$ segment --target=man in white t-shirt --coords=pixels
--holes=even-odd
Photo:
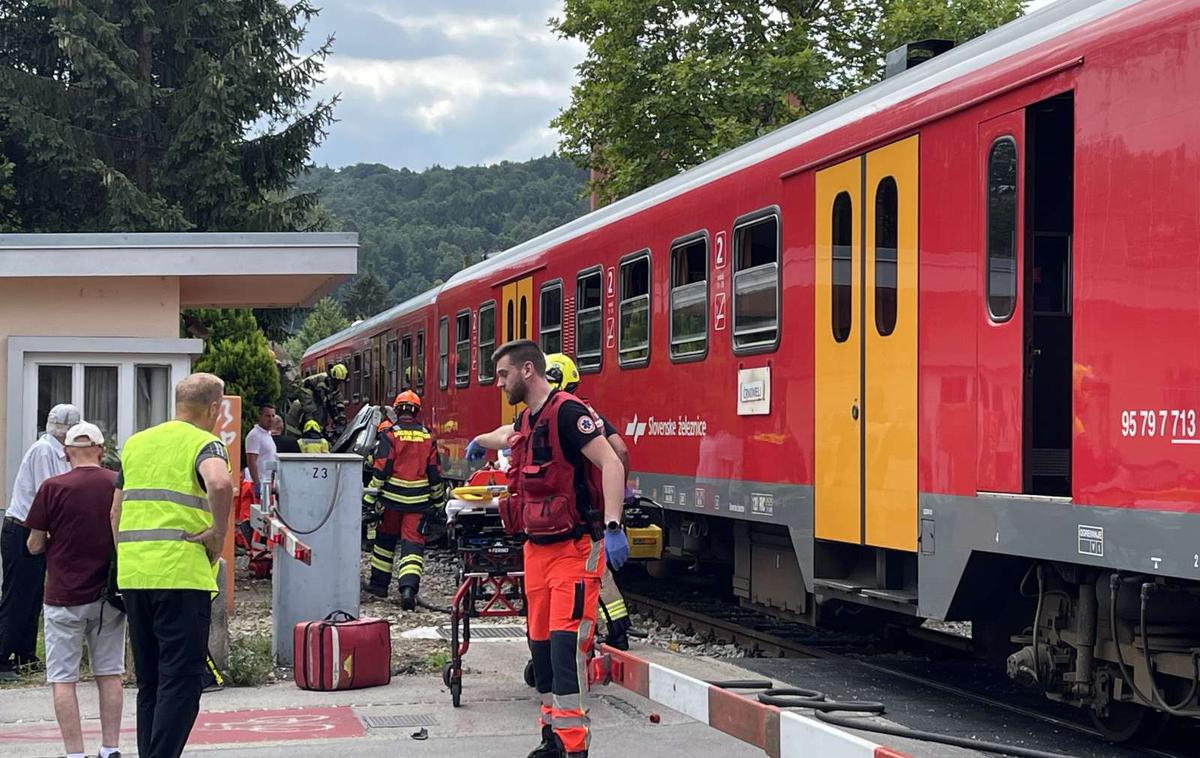
[[[275,407],[270,404],[259,405],[257,423],[246,436],[245,445],[247,464],[254,487],[256,502],[263,502],[263,486],[269,483],[270,479],[269,465],[277,460],[276,444],[270,430],[275,416]]]

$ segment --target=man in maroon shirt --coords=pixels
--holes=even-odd
[[[102,742],[99,758],[119,758],[119,736],[123,696],[121,679],[124,672],[125,615],[103,597],[115,548],[109,521],[117,474],[101,467],[104,439],[99,427],[84,421],[68,430],[64,443],[71,471],[45,480],[36,494],[26,524],[31,530],[27,545],[32,554],[46,553],[47,572],[44,597],[44,627],[47,681],[52,685],[55,713],[69,758],[85,755],[76,689],[84,641],[88,648],[90,666],[99,690]]]

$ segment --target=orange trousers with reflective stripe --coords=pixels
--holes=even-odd
[[[601,578],[606,566],[602,540],[594,542],[587,535],[578,539],[543,545],[527,542],[524,547],[524,564],[528,639],[533,661],[535,684],[542,698],[540,726],[550,725],[568,754],[587,751],[590,743],[589,716],[585,701],[587,660],[592,648]]]

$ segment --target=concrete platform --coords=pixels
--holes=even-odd
[[[480,758],[523,756],[539,742],[535,725],[539,701],[520,676],[529,654],[523,639],[477,640],[467,657],[462,708],[454,709],[439,677],[398,677],[385,687],[334,693],[307,692],[288,682],[255,689],[232,688],[204,695],[188,754],[218,754],[222,756],[327,756],[333,754],[360,756],[470,756]],[[590,699],[594,732],[592,756],[627,756],[647,753],[665,756],[707,754],[741,758],[761,757],[761,751],[616,686],[595,689]],[[63,755],[48,687],[0,690],[0,754],[8,758],[38,758]],[[95,756],[99,745],[99,725],[94,685],[82,683],[79,689],[88,753]],[[135,755],[135,690],[126,689],[122,745],[124,756]],[[703,675],[725,677],[732,669],[663,652],[669,658]],[[389,717],[412,726],[371,727],[374,717]],[[425,725],[427,740],[414,740],[420,724]]]

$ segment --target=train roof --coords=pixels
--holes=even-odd
[[[523,259],[637,213],[801,145],[817,137],[854,122],[1070,32],[1142,0],[1059,0],[908,70],[677,175],[570,222],[461,271],[446,281],[447,288],[475,281],[500,268],[520,263]]]
[[[435,301],[437,293],[441,290],[444,285],[439,285],[367,319],[357,322],[346,328],[315,343],[305,351],[302,360],[316,354],[321,353],[346,339],[362,333],[370,334],[390,320],[431,304]]]
[[[1095,22],[1101,18],[1145,0],[1060,0],[952,49],[928,61],[679,174],[547,232],[454,274],[446,283],[316,343],[305,354],[306,358],[357,334],[371,333],[390,319],[434,302],[442,290],[475,282],[503,268],[516,265],[547,250],[792,149],[828,133]]]

